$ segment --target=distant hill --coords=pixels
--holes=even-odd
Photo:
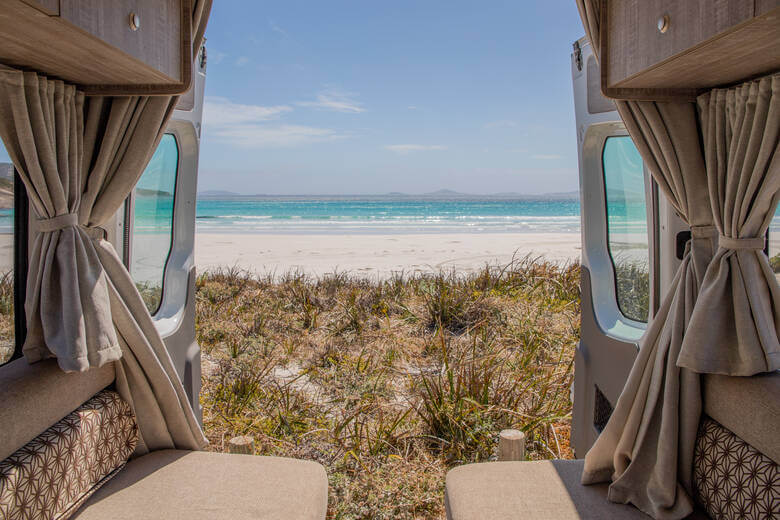
[[[136,188],[135,191],[137,196],[151,196],[164,198],[167,197],[173,197],[173,194],[171,192],[160,190],[156,190],[141,188]]]
[[[328,195],[306,194],[297,195],[243,194],[222,190],[205,190],[198,193],[198,198],[204,200],[209,199],[280,200],[477,200],[533,200],[574,201],[579,200],[579,191],[538,194],[526,194],[514,192],[507,192],[491,194],[469,194],[446,189],[436,191],[419,194],[411,194],[399,192],[392,192],[383,194],[363,195],[346,194],[342,195]]]
[[[220,190],[206,190],[198,192],[197,196],[200,198],[209,198],[232,197],[241,197],[242,195],[237,193],[228,191]]]

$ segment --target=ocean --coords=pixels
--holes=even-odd
[[[197,231],[207,233],[228,232],[232,233],[325,234],[365,233],[384,234],[486,232],[566,232],[577,233],[580,228],[579,202],[575,200],[401,200],[317,199],[280,198],[255,199],[202,199],[197,201]]]
[[[207,198],[197,200],[197,232],[209,233],[336,234],[400,234],[497,232],[516,233],[580,233],[580,206],[578,200],[492,200],[486,199],[464,200],[389,200],[317,198],[267,197],[262,199],[242,198]],[[173,201],[172,197],[137,197],[135,229],[139,233],[163,233],[171,228],[170,218]],[[623,232],[643,232],[646,223],[642,214],[632,214],[633,204],[627,208],[611,207],[610,228],[614,222]],[[770,226],[770,249],[780,251],[780,206]],[[13,233],[13,208],[2,208],[0,212],[0,234]]]

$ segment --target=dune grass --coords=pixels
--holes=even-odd
[[[14,352],[15,344],[14,292],[14,282],[13,271],[0,274],[0,365],[10,360]]]
[[[616,285],[616,294],[618,306],[623,315],[631,319],[641,322],[647,322],[650,305],[650,287],[649,266],[646,261],[638,261],[617,258],[614,262]]]
[[[253,435],[258,445],[258,454],[313,459],[326,466],[330,485],[329,517],[336,519],[382,519],[443,518],[443,478],[450,466],[493,459],[499,430],[510,427],[526,431],[528,458],[572,457],[569,439],[574,348],[579,334],[579,266],[560,266],[526,257],[501,268],[488,266],[476,274],[397,275],[387,280],[368,280],[337,273],[317,279],[293,272],[282,276],[255,276],[233,269],[210,272],[197,279],[197,338],[203,350],[203,403],[205,430],[214,451],[222,451],[231,436]]]

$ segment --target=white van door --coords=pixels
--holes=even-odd
[[[572,71],[576,118],[580,182],[582,251],[581,305],[581,336],[575,356],[575,371],[572,443],[577,457],[583,457],[605,425],[619,396],[638,351],[638,343],[658,302],[660,281],[656,275],[659,225],[657,191],[611,100],[601,96],[599,68],[588,41],[584,38],[574,44]]]
[[[163,338],[197,416],[202,421],[202,412],[199,402],[201,379],[200,352],[195,333],[195,277],[194,248],[198,167],[203,101],[206,73],[205,48],[202,48],[194,64],[193,86],[188,93],[182,96],[158,148],[127,202],[124,211],[117,218],[115,243],[118,251],[123,251],[125,262]]]

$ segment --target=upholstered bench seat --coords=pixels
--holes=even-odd
[[[300,520],[323,520],[326,516],[328,483],[324,468],[315,462],[283,458],[167,450],[153,452],[132,460],[111,480],[102,487],[90,498],[73,518],[80,520],[155,520],[159,519],[174,520],[275,520],[279,519]]]
[[[584,486],[580,484],[584,460],[546,460],[529,462],[492,462],[460,466],[450,471],[446,479],[446,497],[447,515],[450,520],[478,520],[482,519],[501,520],[584,520],[602,520],[606,519],[627,520],[649,520],[647,516],[632,506],[611,503],[606,500],[607,484]],[[701,515],[693,515],[690,519],[707,518]]]

